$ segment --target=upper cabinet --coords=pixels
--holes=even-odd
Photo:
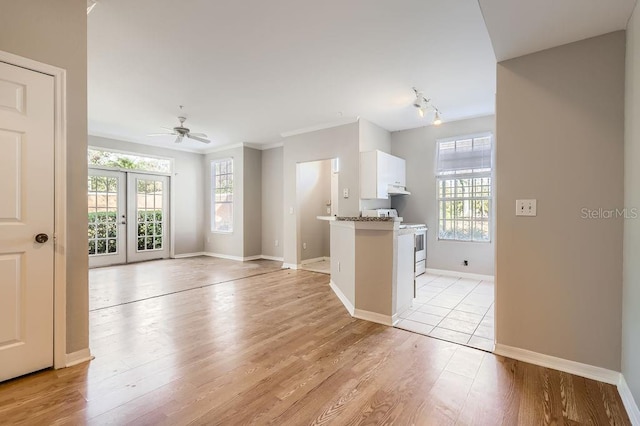
[[[360,197],[363,199],[387,199],[389,195],[408,194],[405,188],[406,184],[406,164],[404,159],[396,157],[376,149],[375,151],[364,152],[360,153]]]

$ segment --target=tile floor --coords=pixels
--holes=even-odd
[[[328,259],[302,265],[301,269],[309,271],[322,273],[327,274],[331,274],[330,260]]]
[[[494,346],[494,283],[490,281],[484,281],[464,278],[424,274],[416,278],[417,295],[411,308],[400,315],[401,319],[395,327],[457,343],[493,352]]]

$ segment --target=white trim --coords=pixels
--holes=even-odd
[[[632,425],[636,426],[640,426],[640,410],[637,405],[629,387],[625,379],[623,374],[620,374],[620,379],[617,385],[618,391],[622,400],[624,406],[630,419]]]
[[[356,308],[353,316],[356,318],[389,326],[393,326],[393,320],[392,316],[381,314],[374,312],[358,309]]]
[[[392,321],[392,325],[395,326],[399,323],[402,318],[399,317],[401,316],[397,313],[393,315],[392,315],[391,319]]]
[[[72,353],[66,354],[65,359],[66,360],[65,364],[66,367],[70,367],[85,362],[93,360],[95,357],[91,355],[89,348],[86,348]]]
[[[262,254],[260,256],[262,259],[276,261],[283,262],[284,260],[284,258],[283,257],[279,257],[267,255]]]
[[[263,259],[261,255],[252,255],[254,256],[243,257],[243,261],[251,261]]]
[[[172,258],[177,259],[188,258],[193,257],[204,256],[207,254],[204,252],[195,252],[191,253],[186,253],[173,255]]]
[[[330,284],[329,282],[330,287],[338,298],[340,300],[351,316],[354,316],[355,309],[353,305],[336,284],[331,280],[330,279]]]
[[[280,133],[282,137],[285,138],[293,136],[312,132],[341,126],[344,125],[353,123],[358,122],[360,117],[356,116],[357,117],[349,117],[334,121],[330,122],[293,130]]]
[[[166,150],[175,151],[187,152],[201,155],[205,153],[199,149],[185,147],[184,144],[174,144],[171,146],[161,145],[148,139],[143,139],[145,140],[131,138],[123,135],[115,135],[107,133],[99,132],[89,129],[88,136],[96,137],[104,139],[134,143],[139,145],[143,145]]]
[[[486,281],[494,281],[495,277],[492,275],[486,275],[471,273],[462,272],[446,270],[435,269],[431,268],[427,268],[426,273],[433,275],[438,275],[456,277],[481,280]]]
[[[303,260],[301,261],[300,266],[305,265],[322,261],[327,261],[331,258],[330,257],[324,256],[323,257],[319,257],[311,259]]]
[[[262,151],[267,150],[281,147],[285,146],[283,142],[275,142],[277,143],[266,144],[258,146],[257,145],[256,149],[264,150]]]
[[[246,261],[255,260],[260,258],[260,256],[252,256],[246,257],[230,255],[223,254],[210,252],[203,252],[202,255],[212,257],[220,258],[230,260],[239,261],[241,262]]]
[[[202,152],[201,153],[206,155],[225,151],[240,148],[244,148],[246,144],[242,143],[238,143],[236,144],[226,145],[218,147]]]
[[[287,263],[283,263],[283,264],[282,268],[286,269],[290,269],[295,270],[299,269],[299,265],[295,264]]]
[[[0,50],[0,61],[13,65],[49,75],[54,78],[54,220],[54,323],[53,364],[54,368],[61,368],[66,366],[66,275],[67,267],[66,262],[67,240],[67,107],[66,70],[16,55]]]
[[[504,345],[496,343],[494,351],[495,354],[515,359],[537,365],[565,372],[587,378],[615,385],[619,384],[621,374],[615,371],[599,367],[535,352],[519,348]]]

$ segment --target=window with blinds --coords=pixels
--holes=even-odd
[[[492,134],[484,134],[478,136],[441,140],[437,141],[437,162],[436,169],[439,240],[490,242],[491,238],[492,160]]]
[[[233,159],[229,158],[228,159],[216,160],[211,163],[211,186],[212,190],[211,197],[211,230],[214,232],[227,232],[229,233],[233,231]]]

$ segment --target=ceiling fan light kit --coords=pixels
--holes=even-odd
[[[211,142],[204,133],[191,133],[190,129],[184,126],[184,122],[186,121],[186,117],[180,116],[178,118],[179,122],[178,126],[171,128],[163,128],[170,132],[162,133],[150,134],[146,136],[152,137],[159,136],[176,136],[175,143],[180,143],[183,141],[184,137],[204,143],[209,143]]]
[[[432,124],[437,126],[443,123],[440,114],[440,110],[434,105],[430,102],[431,100],[426,98],[421,91],[419,91],[416,87],[412,87],[416,97],[412,105],[417,109],[419,117],[423,119],[427,112],[427,111],[431,109],[435,112],[434,118]]]

